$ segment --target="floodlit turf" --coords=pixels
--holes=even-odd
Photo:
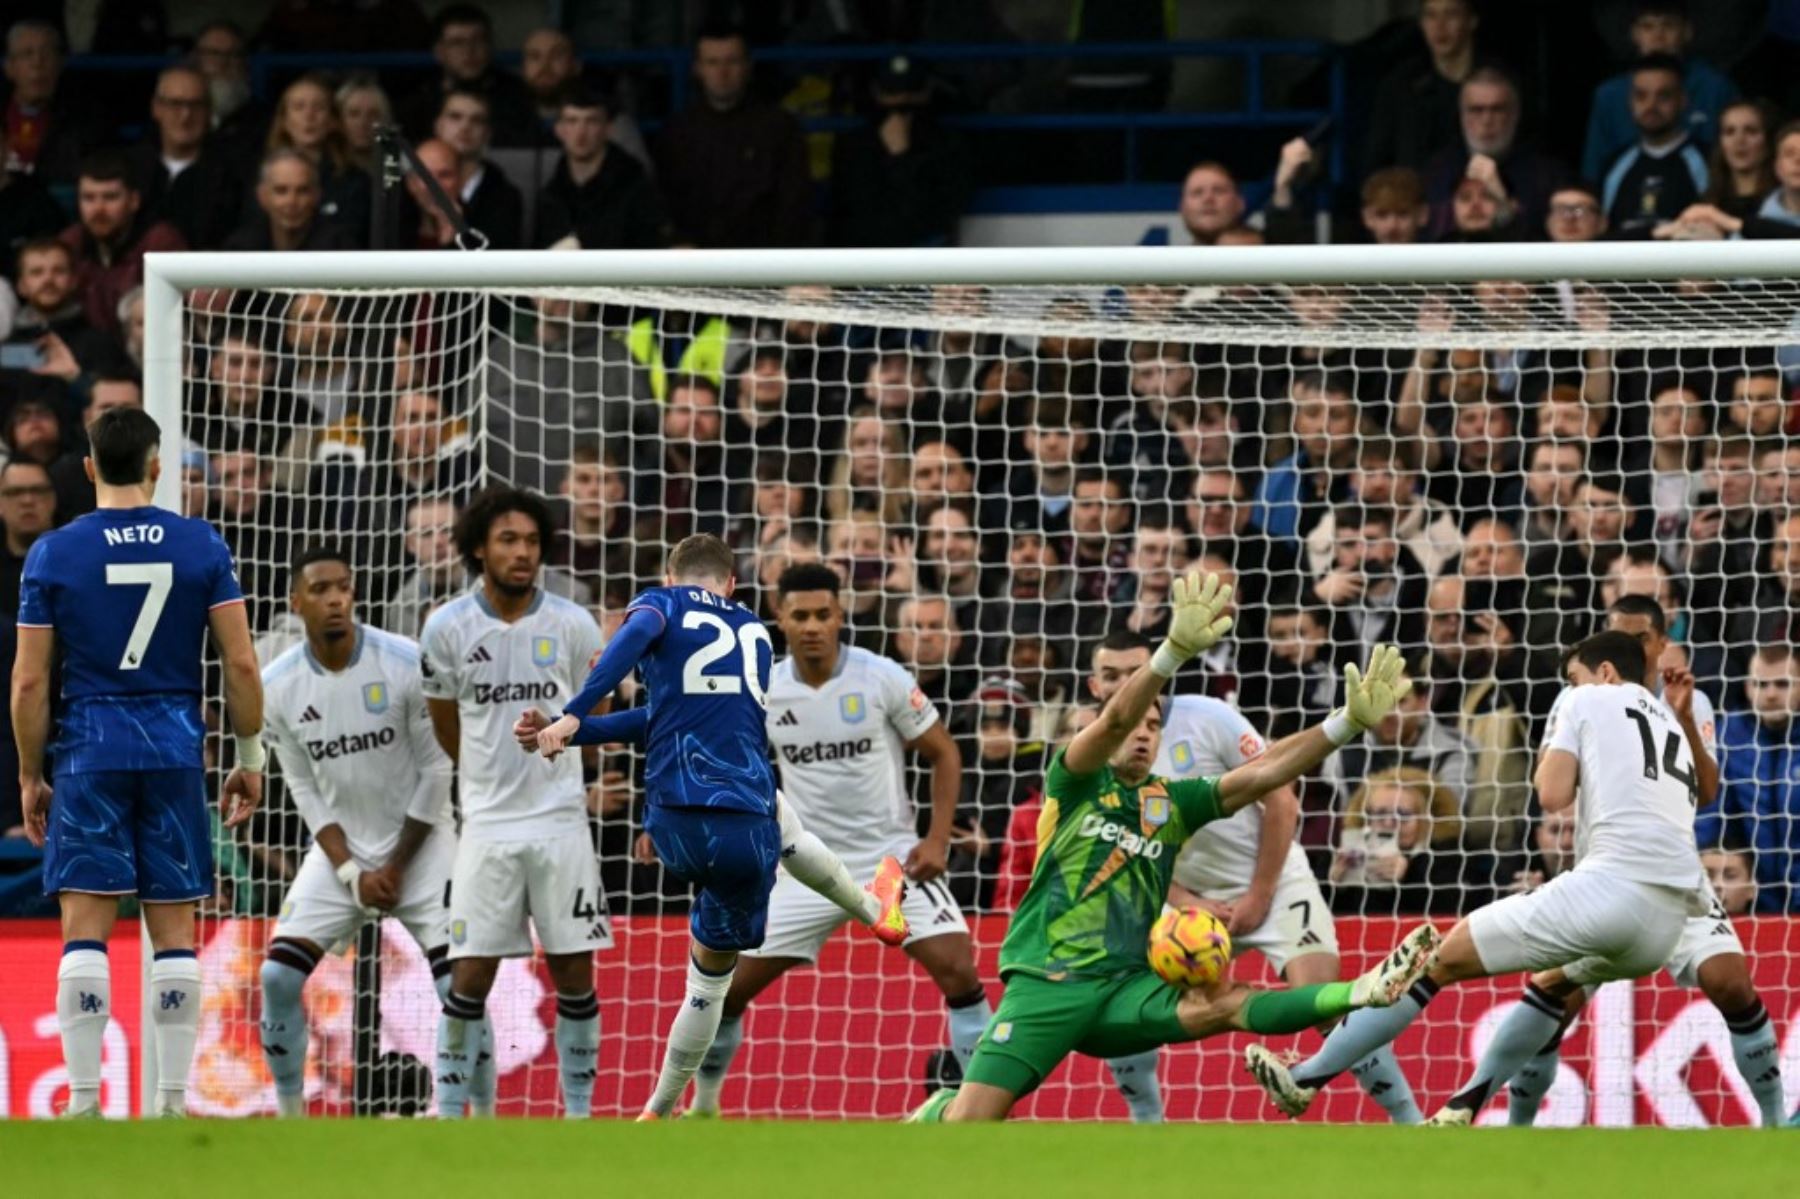
[[[1078,1195],[1245,1199],[1258,1196],[1405,1199],[1422,1195],[1548,1199],[1553,1196],[1752,1197],[1800,1195],[1800,1131],[1460,1130],[1275,1126],[1038,1124],[981,1127],[719,1122],[641,1126],[628,1123],[316,1121],[297,1125],[266,1120],[56,1124],[0,1121],[0,1195],[22,1199],[195,1199],[215,1195],[244,1199],[444,1199],[623,1195],[638,1199],[826,1195],[854,1199]]]

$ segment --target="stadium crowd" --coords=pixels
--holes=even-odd
[[[1195,299],[1181,289],[1124,288],[1104,314],[1069,296],[1052,315],[1067,324],[1116,315],[1119,339],[975,334],[949,327],[993,302],[984,288],[938,288],[916,310],[843,325],[800,315],[832,301],[825,289],[793,289],[784,315],[728,316],[549,298],[248,293],[192,296],[185,345],[189,417],[182,448],[164,447],[189,511],[215,520],[237,557],[265,661],[299,636],[283,600],[289,557],[327,535],[355,547],[365,620],[406,636],[469,582],[448,530],[481,483],[500,478],[559,498],[563,523],[543,583],[594,608],[608,633],[681,535],[714,531],[739,553],[742,597],[768,616],[772,582],[788,564],[819,559],[839,570],[855,642],[906,663],[962,740],[967,768],[951,881],[967,907],[1006,909],[1029,866],[1043,767],[1086,703],[1088,656],[1105,637],[1162,635],[1173,575],[1195,565],[1236,582],[1238,630],[1180,683],[1234,703],[1272,738],[1326,715],[1340,667],[1382,640],[1402,644],[1420,683],[1403,709],[1303,788],[1302,842],[1342,912],[1462,912],[1572,865],[1572,822],[1535,811],[1526,776],[1558,683],[1559,657],[1620,595],[1649,596],[1719,713],[1721,795],[1700,813],[1700,840],[1731,911],[1800,911],[1800,456],[1793,359],[1778,349],[1537,349],[1535,330],[1606,332],[1607,297],[1591,290],[1494,283],[1426,299],[1413,315],[1444,349],[1275,348],[1127,335],[1132,323],[1178,325]],[[454,4],[408,33],[429,42],[442,74],[404,94],[373,75],[299,77],[266,101],[250,91],[245,32],[216,22],[158,76],[140,140],[126,146],[68,83],[58,27],[28,18],[8,29],[0,197],[1,597],[16,612],[22,559],[35,536],[92,508],[81,428],[105,409],[142,403],[144,253],[186,249],[330,250],[367,246],[376,202],[374,125],[397,120],[456,211],[447,214],[412,180],[399,245],[450,248],[464,222],[496,247],[629,248],[953,243],[970,173],[965,145],[932,119],[933,80],[905,57],[874,73],[868,121],[834,140],[829,189],[814,186],[813,148],[792,115],[755,91],[745,36],[709,26],[694,41],[695,102],[646,138],[616,85],[587,73],[568,34],[532,32],[519,75],[497,67],[487,14]],[[1522,139],[1517,76],[1482,53],[1475,10],[1464,0],[1424,0],[1420,57],[1395,64],[1375,92],[1351,240],[1378,242],[1800,236],[1800,128],[1688,49],[1697,13],[1667,0],[1636,5],[1634,61],[1594,90],[1581,163],[1562,163]],[[1260,213],[1218,161],[1193,166],[1180,191],[1180,222],[1200,245],[1314,240],[1319,147],[1298,138],[1284,145]],[[666,910],[684,897],[633,856],[634,759],[604,756],[591,792],[613,906]],[[276,802],[238,841],[223,905],[267,913],[305,843],[292,810]],[[0,872],[0,912],[41,910],[19,833],[17,771],[0,759]],[[1349,299],[1331,288],[1269,291],[1296,327],[1340,327]],[[556,156],[543,187],[520,188],[493,156],[520,147]],[[1452,349],[1460,321],[1521,331],[1508,350]]]

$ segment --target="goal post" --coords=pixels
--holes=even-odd
[[[968,913],[978,968],[996,1000],[995,951],[1036,849],[1030,830],[1051,749],[1082,716],[1091,654],[1109,633],[1161,634],[1170,572],[1200,566],[1236,576],[1243,606],[1232,649],[1193,666],[1173,687],[1243,708],[1255,735],[1169,745],[1177,772],[1283,734],[1330,703],[1334,670],[1378,640],[1401,641],[1426,698],[1393,729],[1348,748],[1300,788],[1299,847],[1268,923],[1241,976],[1263,982],[1271,960],[1339,949],[1344,971],[1362,968],[1418,918],[1440,923],[1568,865],[1526,781],[1563,649],[1619,593],[1653,596],[1718,713],[1717,732],[1754,730],[1743,685],[1763,645],[1800,616],[1766,554],[1800,506],[1800,410],[1784,401],[1800,374],[1800,240],[1635,243],[757,251],[154,254],[146,257],[144,403],[167,439],[158,505],[213,504],[243,565],[260,645],[291,644],[298,627],[282,621],[287,554],[316,538],[343,538],[372,597],[361,615],[410,638],[458,566],[430,572],[450,515],[481,482],[544,490],[568,525],[545,580],[587,606],[606,632],[682,532],[718,531],[738,554],[740,587],[767,620],[781,564],[822,560],[840,572],[852,643],[907,664],[956,737],[965,764],[946,894]],[[843,933],[751,1007],[725,1105],[746,1115],[886,1118],[918,1099],[928,1055],[947,1047],[941,999],[924,973]],[[1545,1123],[1743,1123],[1750,1102],[1717,1011],[1664,975],[1603,989],[1571,1035]],[[642,760],[604,754],[589,799],[619,945],[599,958],[602,1046],[595,1114],[633,1112],[650,1086],[687,934],[683,888],[632,859]],[[269,1110],[255,1027],[255,968],[281,881],[306,848],[289,817],[244,857],[202,963],[236,991],[208,1011],[197,1111],[228,1116]],[[1761,884],[1738,930],[1783,1037],[1800,1011],[1800,885],[1787,894],[1771,824],[1755,811],[1707,805],[1701,826]],[[1517,993],[1512,981],[1448,992],[1398,1048],[1420,1099],[1441,1100]],[[553,993],[528,963],[502,975],[503,1112],[554,1115]],[[1271,1119],[1224,1043],[1165,1052],[1161,1076],[1172,1118]],[[321,967],[309,1091],[321,1111],[349,1111],[350,1009],[376,1002],[333,963]],[[399,1013],[376,1049],[429,1063],[430,979],[394,921],[385,922],[381,1001]],[[1036,1095],[1036,1118],[1120,1117],[1124,1111],[1104,1068],[1082,1060]],[[1185,878],[1225,902],[1229,833]],[[1332,1090],[1327,1119],[1381,1119],[1347,1079]],[[858,753],[866,696],[855,696],[831,752]],[[397,485],[405,442],[433,455]],[[1734,742],[1726,781],[1743,790],[1746,757]],[[1800,1032],[1784,1059],[1800,1096]],[[146,1034],[142,1093],[156,1083]]]

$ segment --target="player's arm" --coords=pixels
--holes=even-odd
[[[457,700],[441,698],[427,698],[427,708],[435,740],[440,749],[453,764],[458,760],[460,741],[460,715]]]
[[[1223,614],[1230,600],[1232,587],[1221,585],[1216,574],[1208,574],[1203,581],[1197,572],[1176,579],[1172,590],[1170,633],[1148,663],[1136,671],[1105,705],[1099,716],[1072,740],[1063,755],[1063,767],[1075,775],[1091,775],[1102,769],[1155,703],[1169,678],[1194,656],[1217,643],[1234,622]]]
[[[583,747],[610,744],[642,745],[647,741],[648,708],[639,707],[581,718],[579,727],[569,740],[569,746]],[[527,709],[515,724],[513,732],[521,748],[529,754],[539,750],[539,734],[554,723],[537,709]]]
[[[562,715],[539,734],[539,750],[547,755],[560,752],[580,728],[582,719],[608,697],[637,665],[662,633],[665,623],[663,614],[650,607],[638,607],[631,610],[622,626],[607,645],[579,691],[565,707]]]
[[[50,682],[55,650],[54,628],[21,625],[17,630],[17,647],[13,670],[10,707],[18,758],[23,817],[28,839],[40,849],[45,843],[51,791],[43,776],[44,756],[51,724]]]
[[[1364,672],[1352,664],[1346,667],[1345,705],[1320,724],[1278,741],[1262,756],[1225,774],[1219,781],[1219,799],[1222,811],[1228,815],[1288,784],[1312,770],[1343,745],[1375,726],[1412,689],[1398,648],[1390,645],[1376,647]]]
[[[1579,781],[1579,759],[1575,753],[1563,748],[1550,748],[1541,755],[1534,776],[1534,785],[1537,791],[1541,809],[1546,812],[1555,812],[1568,808],[1575,802]]]
[[[1691,671],[1684,668],[1671,668],[1663,671],[1663,697],[1682,730],[1691,751],[1695,767],[1696,806],[1705,807],[1714,802],[1719,792],[1721,771],[1707,738],[1698,725],[1694,710],[1694,677]]]
[[[256,655],[244,603],[228,602],[211,607],[208,623],[221,657],[227,714],[236,743],[235,764],[224,786],[224,798],[230,802],[223,821],[228,828],[246,822],[261,802],[266,761],[261,736],[263,725],[263,691],[260,667]]]
[[[916,882],[924,882],[941,876],[948,869],[948,851],[961,791],[962,757],[956,742],[940,721],[906,744],[906,748],[918,754],[925,762],[929,771],[931,804],[928,827],[924,838],[911,852],[905,865],[909,878]]]
[[[1284,785],[1264,796],[1257,855],[1250,884],[1243,897],[1233,905],[1230,927],[1234,933],[1250,931],[1261,926],[1266,918],[1299,823],[1299,800],[1291,785]]]

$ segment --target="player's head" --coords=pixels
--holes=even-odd
[[[670,586],[688,584],[702,587],[722,597],[729,598],[735,586],[735,558],[730,548],[720,539],[709,534],[694,534],[681,540],[669,554],[664,582]]]
[[[1119,629],[1108,634],[1095,648],[1091,657],[1091,669],[1087,684],[1089,694],[1103,704],[1139,669],[1150,661],[1152,650],[1150,639],[1128,629]]]
[[[89,478],[96,483],[111,486],[153,486],[160,473],[160,428],[154,419],[142,410],[135,408],[116,408],[101,414],[88,428],[90,451],[85,463]]]
[[[354,632],[353,612],[355,597],[353,572],[347,555],[335,544],[319,544],[305,549],[294,558],[290,570],[290,604],[300,617],[309,641],[338,641]]]
[[[1638,639],[1628,634],[1609,630],[1591,636],[1575,646],[1566,665],[1569,681],[1576,686],[1596,683],[1615,684],[1641,681],[1645,676],[1646,662],[1643,648]]]
[[[828,658],[837,646],[843,624],[843,613],[839,593],[842,583],[836,572],[820,561],[789,566],[778,578],[776,608],[779,625],[793,654],[803,661],[820,661]]]
[[[1109,765],[1124,782],[1136,784],[1148,776],[1160,750],[1163,721],[1163,710],[1161,704],[1152,704],[1134,729],[1128,734],[1110,759]]]
[[[1607,608],[1605,627],[1607,631],[1626,634],[1637,640],[1645,657],[1646,675],[1640,681],[1650,687],[1649,672],[1656,670],[1669,643],[1665,614],[1660,603],[1651,596],[1628,594],[1619,597]]]
[[[535,584],[544,551],[554,532],[554,521],[548,504],[533,492],[497,485],[485,490],[473,498],[458,518],[454,530],[455,543],[469,571],[481,574],[487,583],[506,596],[521,596],[531,591]]]

